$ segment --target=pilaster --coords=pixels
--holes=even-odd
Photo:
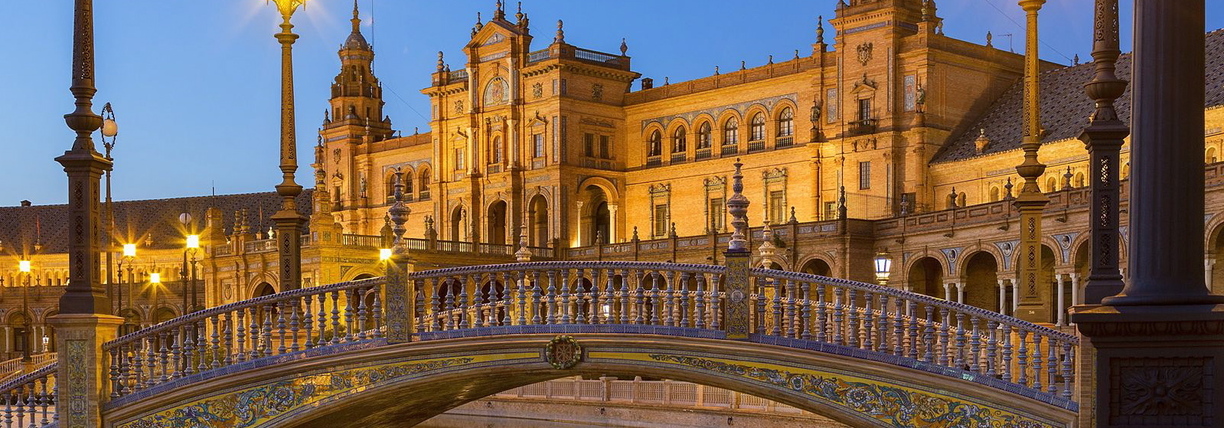
[[[60,426],[74,428],[94,428],[103,426],[99,405],[107,395],[109,368],[102,349],[102,344],[115,339],[123,319],[115,316],[98,314],[61,314],[50,317],[49,321],[56,329],[56,344],[58,352],[58,369],[56,375],[58,401],[56,411]]]

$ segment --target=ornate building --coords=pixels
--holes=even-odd
[[[374,50],[361,33],[355,12],[352,33],[339,49],[340,65],[315,152],[315,190],[298,197],[311,225],[303,250],[304,287],[382,274],[378,253],[390,237],[387,216],[399,181],[411,212],[407,237],[415,269],[510,261],[522,241],[537,259],[588,260],[631,259],[718,263],[730,234],[726,207],[733,162],[743,162],[757,265],[872,281],[872,257],[884,252],[893,261],[889,284],[1010,314],[1015,307],[1013,251],[1018,241],[1012,184],[1018,182],[1022,56],[945,36],[934,2],[914,0],[839,3],[836,18],[816,24],[812,51],[686,82],[657,82],[633,72],[624,41],[610,53],[570,45],[561,22],[537,45],[526,13],[507,14],[500,4],[489,21],[478,23],[454,70],[440,52],[430,87],[421,90],[432,102],[430,131],[401,137],[384,111],[381,83],[373,72]],[[112,288],[125,294],[117,311],[136,326],[170,318],[191,307],[212,306],[280,291],[268,216],[278,208],[277,195],[268,193],[115,203],[109,273]],[[1082,92],[1092,67],[1042,63],[1043,162],[1050,166],[1040,184],[1051,200],[1044,217],[1044,299],[1062,309],[1079,300],[1088,262],[1087,152],[1079,139],[1093,104]],[[41,321],[53,311],[67,272],[63,206],[0,208],[0,238],[11,261],[0,263],[2,352],[15,352],[27,333],[21,297],[27,292],[34,336],[54,334]],[[1224,66],[1224,32],[1207,33],[1207,201],[1206,272],[1216,292],[1224,287],[1224,209],[1224,163],[1216,163],[1224,141],[1224,88],[1217,84]],[[191,278],[184,235],[200,233],[203,247],[196,252],[198,304],[183,299],[182,277]],[[118,246],[138,243],[137,258],[124,260]],[[17,259],[34,260],[31,276],[17,272]],[[1064,324],[1063,310],[1035,321]],[[1129,91],[1118,104],[1124,121],[1129,117]],[[160,272],[163,288],[148,286],[152,272]],[[176,220],[185,211],[198,219],[184,226]],[[1129,74],[1130,57],[1119,61],[1119,75]]]

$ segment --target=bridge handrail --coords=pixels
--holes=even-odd
[[[1017,318],[1004,315],[997,312],[984,309],[970,305],[946,300],[917,293],[906,292],[895,288],[837,278],[816,275],[804,273],[784,271],[762,268],[752,268],[751,274],[757,276],[800,281],[821,283],[896,297],[951,310],[968,313],[983,319],[1017,327],[1022,327],[1026,330],[1042,334],[1061,341],[1069,342],[1075,345],[1079,345],[1079,337]]]
[[[721,274],[726,272],[726,267],[717,265],[652,262],[603,261],[546,261],[542,262],[507,263],[503,264],[457,267],[414,272],[409,275],[409,279],[420,279],[442,277],[479,273],[502,272],[525,270],[573,269],[606,269],[610,268],[621,269],[672,270],[699,273]]]
[[[36,427],[52,426],[57,422],[55,407],[57,403],[56,383],[57,361],[48,365],[13,379],[0,383],[0,402],[4,402],[4,411],[6,420],[9,425],[14,421],[23,421],[21,426]]]
[[[280,355],[318,347],[356,342],[382,337],[385,318],[378,291],[387,281],[380,277],[287,291],[220,306],[176,318],[105,343],[102,347],[109,369],[110,398],[114,399],[176,379],[258,358]]]
[[[382,285],[385,281],[385,276],[338,283],[316,287],[312,287],[286,291],[218,306],[177,317],[149,327],[128,334],[103,344],[103,350],[108,351],[120,345],[131,343],[139,338],[146,338],[157,333],[167,332],[194,322],[241,309],[257,308],[268,302],[280,301],[288,298],[312,296],[317,294],[376,285]]]

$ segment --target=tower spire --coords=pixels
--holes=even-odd
[[[352,25],[352,33],[359,33],[361,20],[359,19],[359,15],[358,0],[354,0],[353,5],[353,16],[351,21]]]

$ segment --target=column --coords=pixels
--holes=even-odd
[[[582,233],[583,231],[583,221],[582,210],[584,205],[584,201],[576,201],[577,210],[574,214],[576,221],[577,228],[576,234],[577,246],[582,246],[584,245]]]
[[[1204,261],[1204,275],[1205,283],[1206,287],[1209,291],[1213,289],[1213,269],[1215,262],[1213,254],[1208,254]]]
[[[1014,316],[1015,310],[1019,307],[1020,293],[1017,282],[1013,280],[1010,284],[1012,292],[1012,312]]]
[[[963,304],[965,299],[965,290],[966,284],[963,282],[959,282],[955,284],[957,291],[957,302]]]
[[[1007,288],[1004,279],[997,279],[998,287],[998,295],[999,307],[998,312],[1001,314],[1006,314],[1007,300]]]
[[[1080,291],[1081,281],[1080,277],[1078,273],[1070,273],[1072,285],[1071,290],[1072,295],[1071,302],[1072,306],[1082,304],[1081,300],[1081,295]]]
[[[1060,273],[1055,275],[1057,283],[1056,292],[1057,311],[1056,325],[1061,326],[1065,325],[1065,317],[1066,309],[1064,300],[1065,274]]]
[[[944,295],[944,299],[948,301],[952,301],[952,288],[954,284],[955,283],[945,283],[944,285],[943,283],[945,293]]]
[[[618,235],[617,230],[619,225],[618,216],[618,205],[616,204],[608,203],[609,217],[609,236],[607,240],[608,243],[616,243]]]

